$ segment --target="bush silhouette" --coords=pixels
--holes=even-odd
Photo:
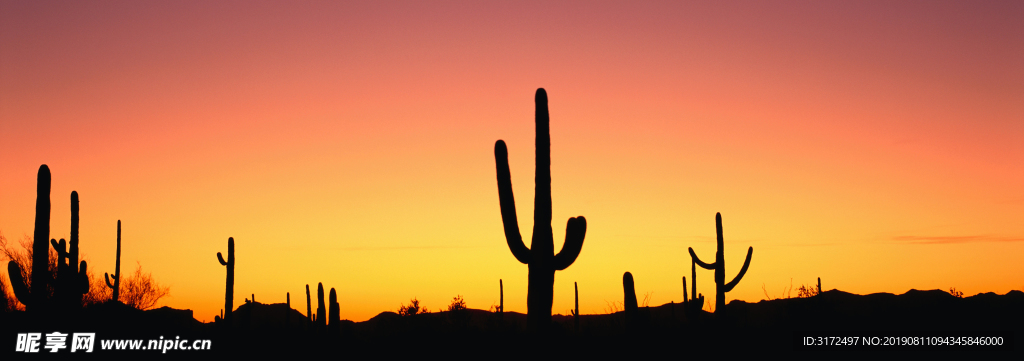
[[[418,314],[430,313],[425,308],[421,308],[418,299],[414,297],[410,300],[410,304],[408,306],[404,305],[400,305],[397,313],[402,316],[412,316]]]
[[[529,266],[527,304],[528,308],[527,327],[531,332],[546,332],[550,325],[553,297],[554,272],[568,267],[576,260],[582,247],[586,230],[586,219],[582,216],[570,218],[567,223],[565,242],[562,249],[557,255],[553,255],[553,232],[551,227],[552,213],[550,159],[549,117],[546,91],[542,88],[537,90],[535,97],[536,156],[534,220],[531,248],[525,246],[519,229],[508,161],[508,152],[504,140],[498,140],[495,144],[495,156],[500,206],[505,236],[510,250],[518,261]]]
[[[125,279],[121,285],[122,289],[120,297],[120,301],[127,305],[140,310],[146,310],[155,307],[159,300],[169,294],[169,287],[162,286],[153,279],[151,273],[144,273],[141,268],[141,264],[137,263],[137,267],[131,277]]]

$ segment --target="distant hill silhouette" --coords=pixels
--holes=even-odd
[[[810,351],[795,344],[800,335],[841,336],[931,335],[936,336],[1002,336],[1014,344],[991,352],[1017,352],[1024,330],[1024,292],[1012,291],[1004,295],[989,293],[960,298],[939,290],[922,291],[912,290],[900,295],[885,293],[857,295],[832,289],[814,297],[769,300],[752,303],[735,300],[728,304],[727,318],[700,311],[701,323],[690,322],[675,303],[643,308],[649,319],[640,327],[627,327],[625,312],[579,315],[580,329],[575,331],[573,315],[553,315],[550,333],[539,341],[507,351],[513,354],[532,348],[572,343],[579,353],[602,355],[602,350],[627,352],[635,346],[647,351],[685,348],[688,354],[700,355],[714,353],[720,347],[739,347],[730,353],[761,355],[769,351]],[[76,319],[50,325],[33,324],[24,311],[1,313],[0,318],[5,339],[15,340],[15,332],[51,332],[57,330],[97,332],[100,338],[141,338],[177,336],[190,339],[212,338],[216,352],[249,354],[328,355],[340,348],[352,355],[374,355],[383,350],[393,353],[421,354],[445,354],[444,347],[480,351],[504,349],[515,340],[538,340],[537,336],[527,332],[527,314],[506,311],[502,317],[496,312],[468,309],[466,323],[454,322],[447,311],[405,316],[387,310],[362,323],[341,319],[338,333],[319,332],[305,326],[310,321],[302,313],[283,304],[245,303],[234,310],[233,327],[229,331],[194,320],[192,310],[179,310],[167,307],[142,311],[111,301],[85,308]],[[914,351],[941,352],[941,347]]]

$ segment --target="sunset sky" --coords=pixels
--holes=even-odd
[[[723,214],[727,279],[738,273],[748,246],[755,248],[749,271],[728,298],[756,302],[821,278],[823,287],[861,294],[955,287],[968,295],[1024,288],[1024,2],[1008,1],[608,2],[585,1],[231,2],[10,2],[0,0],[0,233],[14,244],[33,233],[37,168],[46,163],[52,172],[51,238],[69,237],[71,192],[81,197],[81,249],[97,281],[114,271],[117,221],[122,220],[122,273],[132,273],[137,263],[171,291],[160,305],[194,310],[196,319],[210,322],[223,306],[225,271],[216,258],[232,236],[236,241],[235,308],[253,293],[263,303],[281,303],[290,291],[293,307],[305,313],[304,285],[337,288],[342,318],[361,322],[416,298],[434,312],[461,294],[470,308],[485,309],[498,303],[498,279],[504,279],[506,310],[526,313],[527,268],[511,255],[501,227],[493,148],[498,138],[507,142],[521,233],[531,236],[534,182],[534,92],[543,86],[550,98],[553,222],[556,252],[561,246],[568,217],[584,215],[589,223],[581,254],[573,265],[555,275],[553,312],[567,314],[573,303],[573,282],[579,283],[581,313],[605,313],[622,298],[622,273],[633,273],[640,302],[649,293],[651,306],[683,300],[682,276],[690,277],[689,246],[705,260],[715,259],[715,212]],[[714,304],[713,272],[698,270],[698,289]]]

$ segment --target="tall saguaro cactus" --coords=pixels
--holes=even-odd
[[[221,253],[217,252],[217,257],[221,265],[226,266],[226,274],[225,309],[225,315],[224,319],[228,325],[231,325],[233,305],[233,292],[234,280],[235,258],[234,244],[233,237],[229,237],[228,244],[228,258],[226,262]]]
[[[551,321],[553,294],[554,272],[568,267],[576,260],[582,247],[586,230],[586,219],[582,216],[570,218],[567,223],[565,242],[561,251],[553,256],[552,205],[551,192],[549,116],[546,91],[541,87],[535,94],[536,150],[536,160],[534,222],[531,247],[527,248],[523,242],[518,223],[511,181],[507,148],[504,140],[498,140],[495,145],[495,155],[500,206],[506,240],[511,252],[518,261],[528,265],[528,310],[527,327],[531,332],[546,331]]]
[[[118,219],[117,226],[117,237],[116,260],[115,275],[110,276],[105,272],[105,280],[108,287],[112,289],[112,300],[117,302],[119,298],[120,270],[121,246],[121,221]],[[115,281],[112,284],[110,280],[111,278]]]
[[[8,272],[16,298],[25,306],[27,312],[34,313],[45,308],[49,298],[48,287],[50,277],[48,256],[49,252],[49,230],[51,175],[48,166],[44,164],[39,167],[37,178],[37,192],[35,221],[33,239],[33,255],[32,260],[30,282],[26,283],[22,275],[21,268],[15,261],[8,262]]]
[[[752,256],[753,247],[749,247],[744,263],[738,274],[732,281],[725,283],[724,249],[724,245],[722,221],[720,213],[716,213],[717,244],[716,261],[710,264],[700,260],[691,247],[689,253],[693,262],[705,269],[715,271],[716,295],[716,305],[715,314],[721,314],[725,312],[725,301],[724,297],[726,292],[730,292],[738,283],[742,278],[748,269]]]

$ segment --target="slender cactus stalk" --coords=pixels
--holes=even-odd
[[[111,276],[105,272],[105,280],[108,287],[112,289],[112,300],[116,302],[119,298],[120,270],[121,248],[121,221],[118,219],[117,226],[117,238],[116,259],[115,274]],[[109,280],[114,279],[113,283]]]
[[[312,311],[311,304],[310,289],[308,284],[306,284],[306,288],[307,308],[307,317],[310,324],[312,324],[313,320],[313,316]]]
[[[574,296],[575,304],[574,302],[575,310],[573,313],[574,319],[574,329],[578,334],[580,327],[580,320],[578,296],[578,286],[577,282],[574,282],[574,288],[575,298]]]

